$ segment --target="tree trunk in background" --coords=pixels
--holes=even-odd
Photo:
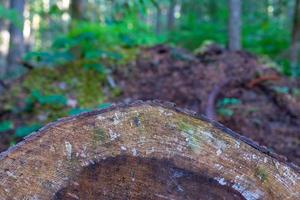
[[[161,27],[162,29],[161,24],[162,26],[161,21],[162,12],[158,2],[155,0],[151,0],[151,1],[153,5],[156,9],[156,33],[158,36],[161,32]]]
[[[292,31],[291,46],[290,60],[292,69],[292,74],[295,78],[297,69],[298,61],[298,50],[299,44],[298,46],[299,41],[300,27],[300,0],[296,0],[294,8],[294,14]]]
[[[218,6],[217,2],[215,0],[211,0],[208,2],[208,6],[206,7],[208,7],[207,11],[208,9],[208,14],[210,18],[210,19],[212,22],[216,22],[220,19],[217,18]]]
[[[158,7],[157,6],[156,17],[156,32],[158,36],[161,32],[161,30],[162,26],[161,28],[162,23],[161,25],[161,19],[162,13],[160,8]]]
[[[241,48],[241,0],[228,0],[229,6],[229,21],[228,34],[229,42],[228,44],[229,50],[233,51],[240,50]]]
[[[21,27],[17,27],[14,23],[10,23],[9,28],[10,37],[9,50],[7,57],[7,64],[8,68],[6,69],[6,73],[9,75],[15,73],[17,69],[18,63],[21,59],[23,54],[24,54],[25,49],[23,32],[23,28],[24,18],[23,14],[25,5],[25,0],[11,0],[10,3],[10,8],[16,10],[16,11],[19,15],[21,23],[20,22]]]
[[[169,5],[167,17],[168,17],[167,20],[167,24],[168,30],[172,30],[174,28],[175,18],[174,16],[176,3],[177,3],[176,0],[171,0]]]
[[[85,0],[71,0],[70,9],[71,13],[71,17],[74,21],[74,19],[80,20],[84,18],[84,4]]]
[[[0,18],[0,46],[4,45],[3,42],[4,38],[2,34],[3,32],[7,30],[8,27],[6,21],[4,19]],[[0,51],[0,79],[4,77],[3,76],[6,70],[5,67],[5,56],[2,51],[1,53]],[[9,6],[7,6],[8,1],[6,0],[0,0],[0,5],[6,8]],[[1,87],[0,85],[0,89],[1,91]]]
[[[295,2],[296,1],[290,1],[286,4],[288,4],[288,21],[291,22],[293,21],[294,16],[294,12],[295,8],[294,10]]]

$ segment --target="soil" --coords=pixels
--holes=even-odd
[[[299,88],[300,84],[299,80],[292,80],[282,75],[275,70],[260,62],[258,58],[248,53],[242,52],[230,52],[216,45],[209,46],[202,52],[194,55],[183,50],[162,45],[149,48],[145,48],[140,55],[134,64],[121,72],[116,73],[117,80],[122,89],[123,93],[119,100],[123,100],[128,101],[138,99],[144,100],[157,99],[174,102],[180,107],[186,108],[204,114],[210,118],[219,121],[231,129],[250,138],[270,150],[283,155],[287,157],[288,161],[300,165],[300,101]]]

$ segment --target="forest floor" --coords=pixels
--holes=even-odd
[[[184,50],[163,45],[159,45],[154,47],[142,49],[136,59],[125,67],[120,68],[112,74],[121,90],[120,96],[108,98],[109,102],[128,101],[139,99],[144,100],[157,99],[174,102],[180,107],[189,109],[206,115],[210,118],[219,121],[231,129],[254,140],[261,145],[266,146],[272,151],[283,155],[296,164],[300,165],[300,82],[283,76],[274,69],[263,63],[255,56],[245,52],[230,52],[216,45],[212,45],[200,50],[197,54],[192,54]],[[0,112],[0,120],[9,119],[21,122],[33,117],[29,115],[20,115],[13,112]],[[2,132],[0,131],[0,151],[7,148],[13,132],[12,130]]]
[[[119,73],[117,80],[122,80],[120,83],[123,93],[120,99],[139,99],[144,100],[153,99],[157,99],[169,101],[176,103],[179,107],[183,107],[197,112],[205,114],[211,118],[219,121],[231,129],[252,139],[262,145],[266,146],[271,150],[286,156],[289,160],[300,165],[300,90],[299,92],[300,81],[293,81],[286,77],[281,75],[273,69],[259,62],[255,56],[244,52],[230,52],[215,45],[209,47],[196,55],[193,55],[183,50],[164,46],[158,46],[146,49],[139,56],[136,63],[127,73]]]

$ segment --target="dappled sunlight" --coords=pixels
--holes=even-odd
[[[7,55],[9,46],[9,37],[10,39],[9,35],[10,36],[8,31],[7,30],[3,30],[0,32],[1,36],[0,34],[1,38],[1,41],[0,50],[3,55]]]

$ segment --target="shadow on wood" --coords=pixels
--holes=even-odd
[[[300,199],[300,176],[299,169],[247,139],[227,129],[221,125],[198,116],[188,111],[183,111],[170,105],[157,102],[138,102],[130,105],[119,105],[103,110],[95,111],[64,119],[48,125],[30,136],[16,146],[1,154],[0,161],[0,199],[252,199]]]

